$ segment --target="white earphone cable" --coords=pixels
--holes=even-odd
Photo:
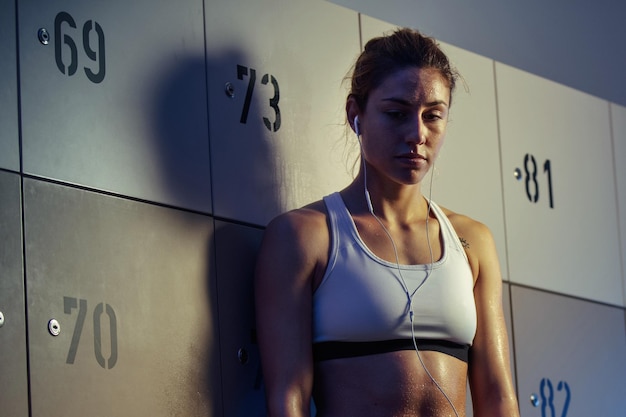
[[[431,211],[432,201],[432,194],[434,171],[434,161],[432,167],[426,219],[425,220],[426,235],[430,257],[430,263],[427,267],[425,277],[412,293],[409,290],[401,271],[397,247],[392,236],[379,217],[375,214],[367,186],[367,172],[362,143],[360,137],[360,133],[357,128],[357,137],[361,150],[361,155],[365,198],[370,214],[374,217],[385,233],[391,242],[396,262],[396,268],[398,272],[400,282],[407,297],[407,305],[411,328],[411,336],[415,351],[422,367],[429,378],[445,398],[451,407],[456,417],[459,417],[458,411],[449,397],[427,368],[421,356],[415,336],[413,304],[413,297],[430,276],[433,268],[434,258],[429,232],[429,226],[428,224]],[[358,125],[358,120],[355,120],[355,125]]]

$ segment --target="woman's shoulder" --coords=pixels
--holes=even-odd
[[[276,229],[280,231],[292,233],[308,233],[313,232],[317,229],[326,226],[326,222],[327,214],[325,206],[322,199],[302,207],[288,211],[277,216],[271,220],[267,227],[268,232]]]
[[[483,238],[491,235],[491,232],[487,225],[468,216],[451,210],[445,207],[440,206],[441,210],[446,216],[459,236],[463,235],[475,238]]]
[[[460,230],[468,232],[481,234],[482,233],[489,232],[489,228],[483,223],[471,217],[464,214],[453,211],[446,207],[440,206],[439,207],[446,216],[454,228],[454,229],[458,231]]]
[[[317,281],[327,262],[330,240],[326,217],[326,213],[323,202],[319,201],[300,208],[283,213],[272,220],[268,225],[264,234],[259,257],[262,261],[260,271],[272,269],[274,275],[278,275],[277,268],[286,272],[284,276],[288,280],[294,279],[294,276],[300,276]]]
[[[466,215],[461,214],[445,208],[441,207],[442,210],[448,218],[454,229],[467,255],[474,277],[474,283],[478,278],[479,274],[482,269],[481,265],[492,263],[497,257],[497,253],[493,236],[488,226]]]
[[[329,239],[329,235],[327,221],[327,212],[323,201],[319,200],[302,207],[288,211],[279,215],[270,221],[265,231],[265,240],[274,240],[294,249],[300,248],[310,250],[316,247],[326,246]]]

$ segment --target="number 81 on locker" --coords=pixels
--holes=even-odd
[[[524,180],[526,195],[530,202],[535,203],[539,202],[540,190],[540,185],[538,177],[538,169],[537,162],[534,155],[527,153],[524,158],[523,171],[519,168],[514,169],[514,175],[517,180]],[[549,202],[549,206],[552,210],[554,207],[554,202],[552,180],[551,161],[547,158],[543,165],[543,172],[546,176]]]

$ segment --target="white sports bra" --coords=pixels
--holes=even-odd
[[[330,256],[324,276],[313,296],[313,331],[314,355],[315,361],[380,353],[413,348],[408,300],[396,264],[383,260],[370,251],[360,237],[353,220],[338,192],[324,198],[328,213],[330,229]],[[414,332],[419,349],[440,351],[454,356],[467,362],[469,347],[472,343],[476,329],[476,311],[473,293],[473,276],[464,250],[454,229],[441,209],[433,202],[432,211],[439,222],[443,244],[442,257],[432,265],[399,265],[409,293],[420,287],[413,296]]]

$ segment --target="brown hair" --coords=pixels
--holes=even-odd
[[[419,31],[407,28],[397,30],[390,35],[374,38],[367,42],[363,51],[358,58],[355,64],[351,79],[351,90],[348,97],[353,97],[361,110],[365,110],[369,94],[374,89],[378,87],[390,73],[409,67],[428,68],[435,68],[449,83],[451,97],[460,74],[451,65],[447,57],[433,38],[422,35]]]

